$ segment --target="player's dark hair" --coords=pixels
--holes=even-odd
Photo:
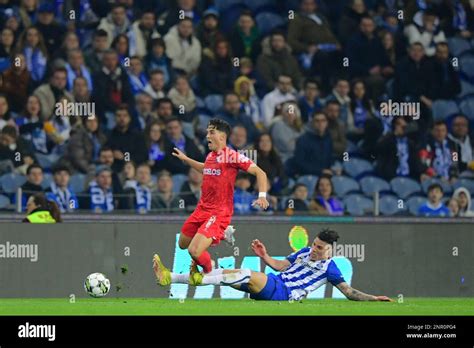
[[[439,183],[434,183],[429,186],[427,191],[428,193],[433,190],[437,188],[442,192],[440,193],[444,193],[444,191],[442,187]]]
[[[221,119],[215,118],[210,120],[208,125],[210,126],[214,126],[217,130],[225,133],[227,138],[229,138],[231,132],[231,128],[229,124],[225,121]]]
[[[317,236],[319,239],[329,244],[332,244],[336,242],[339,238],[339,236],[337,232],[328,228],[326,228],[319,232]]]

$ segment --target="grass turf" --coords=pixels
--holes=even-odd
[[[62,299],[0,299],[0,315],[272,315],[413,315],[474,315],[474,298],[405,298],[403,303],[369,302],[358,302],[343,300],[326,299],[322,300],[306,300],[302,302],[282,302],[242,300],[222,300],[218,299],[204,300],[187,299],[183,301],[169,299],[143,298],[124,298],[76,299],[76,303],[70,303],[68,298]]]

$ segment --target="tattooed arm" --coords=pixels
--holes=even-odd
[[[342,282],[336,285],[336,286],[349,300],[358,301],[387,301],[392,302],[394,301],[385,296],[376,296],[364,293],[351,287],[346,282]]]

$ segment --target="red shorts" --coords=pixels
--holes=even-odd
[[[222,239],[224,239],[224,232],[227,227],[231,221],[231,216],[225,216],[213,215],[212,213],[204,212],[200,210],[195,210],[188,218],[185,222],[182,228],[181,232],[186,236],[193,238],[197,232],[198,233],[201,234],[208,238],[212,238],[213,240],[211,245],[215,245],[219,244]]]

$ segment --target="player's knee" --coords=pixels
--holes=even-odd
[[[198,248],[197,246],[191,245],[188,247],[188,251],[190,255],[193,259],[198,259],[201,253]]]

